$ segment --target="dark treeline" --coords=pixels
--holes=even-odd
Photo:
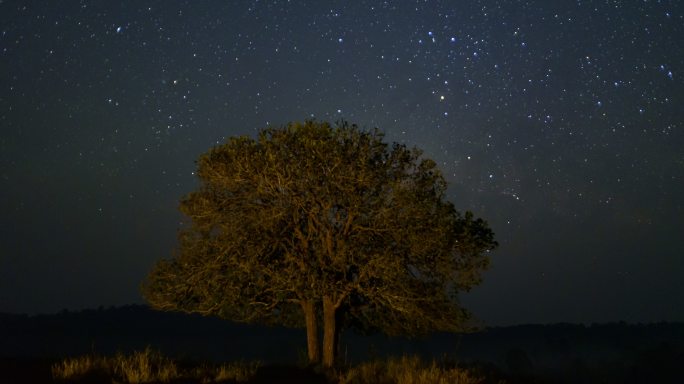
[[[546,377],[571,382],[645,382],[668,382],[667,378],[678,372],[680,362],[684,360],[684,323],[626,324],[622,322],[587,326],[574,324],[526,325],[485,329],[477,333],[460,335],[438,334],[418,339],[388,338],[381,335],[363,336],[348,332],[341,347],[340,358],[350,364],[369,359],[416,353],[427,359],[446,359],[481,364],[515,377]],[[39,358],[56,359],[93,353],[103,355],[140,350],[150,346],[173,358],[207,361],[258,360],[267,363],[297,364],[306,361],[304,330],[237,324],[214,318],[154,311],[144,306],[125,306],[37,316],[0,314],[0,358]]]

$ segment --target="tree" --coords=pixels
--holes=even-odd
[[[458,293],[478,284],[488,261],[487,253],[497,246],[487,223],[468,212],[462,215],[445,198],[446,183],[434,161],[423,157],[420,150],[397,144],[387,145],[378,130],[367,132],[341,121],[335,127],[323,122],[308,121],[260,131],[256,140],[246,137],[231,138],[198,158],[199,189],[182,198],[179,209],[192,220],[190,225],[179,232],[179,245],[175,257],[157,263],[143,285],[144,298],[155,308],[213,315],[239,322],[257,322],[307,327],[308,357],[312,363],[320,362],[319,325],[323,325],[322,364],[330,368],[334,363],[340,330],[345,323],[378,329],[389,334],[415,335],[431,331],[461,331],[467,326],[468,313],[458,304]]]

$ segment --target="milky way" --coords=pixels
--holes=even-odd
[[[176,232],[185,219],[176,210],[179,197],[195,188],[194,162],[198,155],[233,135],[254,135],[259,128],[312,118],[329,121],[344,120],[385,131],[387,140],[418,147],[438,162],[449,183],[449,197],[460,210],[470,210],[489,221],[501,244],[482,283],[462,300],[486,324],[684,320],[684,223],[682,206],[684,193],[684,6],[678,1],[130,1],[4,1],[0,3],[0,311],[32,313],[141,302],[138,286],[155,260],[171,256]]]

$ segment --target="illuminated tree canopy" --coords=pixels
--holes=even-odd
[[[309,121],[260,131],[258,138],[234,137],[198,158],[199,188],[181,199],[180,210],[190,218],[190,225],[179,232],[179,247],[173,258],[157,262],[143,286],[144,297],[154,308],[212,315],[236,321],[306,326],[309,358],[312,363],[320,362],[319,327],[323,327],[322,362],[327,368],[334,364],[338,335],[344,323],[379,329],[389,334],[415,335],[431,331],[460,331],[467,327],[468,313],[459,305],[458,294],[478,284],[488,263],[487,253],[498,245],[486,222],[467,212],[461,215],[445,197],[446,183],[434,161],[422,156],[422,151],[397,144],[387,145],[380,131],[365,131],[343,122],[333,126],[324,122]]]

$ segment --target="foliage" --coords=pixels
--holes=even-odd
[[[154,308],[214,315],[237,321],[307,326],[310,360],[317,360],[317,325],[322,314],[324,330],[324,363],[329,366],[341,320],[365,329],[376,328],[390,334],[419,334],[434,330],[459,331],[464,329],[469,314],[458,304],[458,292],[467,290],[480,282],[480,274],[488,264],[487,252],[497,246],[487,223],[468,212],[461,214],[445,199],[446,183],[434,161],[423,157],[421,151],[398,144],[387,145],[379,131],[366,132],[344,122],[333,128],[328,124],[310,121],[261,131],[256,140],[245,137],[232,138],[201,156],[198,161],[199,188],[182,199],[179,209],[190,218],[191,224],[179,233],[179,248],[173,259],[157,262],[143,286],[144,296]]]

